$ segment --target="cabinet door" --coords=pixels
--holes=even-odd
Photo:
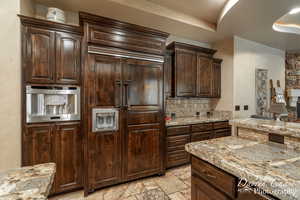
[[[80,49],[81,37],[77,35],[73,34],[66,33],[56,32],[56,82],[58,83],[69,84],[79,84],[80,76],[80,65],[81,67],[80,60]]]
[[[121,174],[122,170],[121,143],[121,131],[113,131],[110,132],[89,133],[88,140],[88,172],[88,176],[89,188],[92,189],[98,188],[118,183],[122,180]]]
[[[213,76],[213,86],[212,93],[213,97],[218,98],[222,97],[221,96],[221,64],[217,63],[213,63],[213,74],[212,72]]]
[[[56,176],[56,192],[61,192],[70,190],[78,188],[82,186],[82,166],[83,158],[82,141],[82,137],[80,129],[80,122],[74,123],[65,123],[56,125],[55,138],[55,160],[57,165]]]
[[[154,174],[159,172],[161,167],[161,163],[162,159],[160,150],[160,129],[159,125],[137,125],[128,127],[128,132],[126,136],[125,155],[126,159],[125,172],[126,178],[127,180],[144,177],[145,176]]]
[[[55,33],[52,31],[41,29],[31,27],[27,28],[26,41],[26,52],[24,61],[26,62],[25,79],[27,83],[55,83],[54,77],[55,71]]]
[[[202,97],[212,97],[212,85],[213,81],[212,70],[212,59],[199,56],[197,58],[197,96]]]
[[[170,53],[169,53],[165,56],[164,71],[164,92],[165,98],[172,96],[172,57]]]
[[[163,68],[161,63],[153,62],[149,61],[145,61],[130,59],[124,60],[123,67],[124,71],[123,72],[124,96],[124,105],[132,109],[149,109],[147,108],[156,109],[160,109],[162,106],[163,98],[162,100],[163,94],[162,88],[163,84]]]
[[[26,166],[33,165],[51,162],[54,162],[53,154],[52,149],[52,142],[53,126],[50,124],[38,124],[34,125],[30,125],[25,128],[25,131],[23,137],[23,143],[22,147],[23,151],[22,156],[23,164],[21,165]]]
[[[175,62],[176,62],[175,82],[176,86],[176,96],[182,97],[187,96],[195,96],[196,94],[196,74],[197,60],[196,53],[187,51],[176,50]]]
[[[107,106],[120,107],[122,103],[121,73],[121,68],[120,59],[118,58],[108,56],[90,55],[91,61],[91,65],[92,69],[91,70],[92,72],[90,76],[91,84],[90,93],[92,96],[92,105],[97,106]]]

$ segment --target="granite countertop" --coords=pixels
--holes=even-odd
[[[230,119],[223,117],[179,117],[174,119],[166,121],[166,126],[168,127],[172,126],[187,125],[201,123],[217,122],[220,121],[227,121]]]
[[[285,122],[272,120],[265,120],[259,119],[248,118],[244,119],[235,119],[230,121],[230,124],[235,127],[237,127],[253,129],[261,131],[274,133],[279,134],[284,136],[300,138],[300,123],[289,122]]]
[[[244,180],[247,180],[250,185],[254,185],[277,198],[284,200],[300,200],[300,152],[288,148],[284,145],[270,142],[256,142],[234,136],[221,138],[186,144],[186,150],[195,156],[210,163],[215,166],[235,176]]]
[[[56,169],[55,163],[48,163],[44,164],[10,170],[0,173],[0,200],[46,200],[50,192],[52,185]]]

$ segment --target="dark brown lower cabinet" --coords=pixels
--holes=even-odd
[[[83,160],[82,147],[82,135],[80,129],[80,122],[72,122],[68,123],[54,123],[36,124],[26,125],[25,132],[23,135],[23,166],[26,166],[51,162],[55,162],[57,166],[55,180],[52,189],[52,194],[64,192],[76,189],[82,187],[82,164]]]
[[[82,164],[83,160],[82,147],[82,135],[80,129],[80,123],[65,123],[56,125],[55,136],[54,150],[55,150],[54,159],[57,165],[56,174],[55,188],[55,192],[58,193],[67,191],[82,187]]]
[[[231,128],[227,120],[223,122],[205,123],[195,124],[184,126],[179,126],[167,127],[166,156],[166,164],[167,168],[178,166],[190,163],[190,156],[185,150],[185,144],[192,142],[202,141],[216,138],[230,136],[231,134]]]
[[[91,184],[88,188],[98,188],[118,183],[121,181],[121,174],[122,170],[121,163],[121,135],[119,131],[111,131],[108,132],[89,133],[89,151],[88,155],[89,159],[88,158],[89,166],[88,172],[89,184]]]
[[[125,155],[126,161],[125,170],[126,180],[130,180],[161,172],[160,171],[161,166],[160,147],[160,143],[161,133],[159,124],[150,125],[137,125],[129,126],[127,134],[125,150],[126,156]]]
[[[238,188],[238,184],[239,180],[238,178],[212,165],[207,162],[200,159],[196,157],[192,156],[192,165],[191,188],[191,200],[260,200],[277,199],[268,195],[264,196],[261,196],[250,191],[246,192],[240,192]]]

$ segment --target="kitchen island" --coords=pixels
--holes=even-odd
[[[271,199],[294,200],[300,199],[300,151],[290,148],[285,145],[267,141],[257,141],[232,136],[230,137],[220,138],[187,144],[186,149],[192,156],[192,200],[229,199],[239,199],[243,200],[258,199]]]
[[[43,164],[32,166],[15,169],[10,170],[0,173],[0,200],[46,200],[50,192],[54,178],[56,167],[54,163],[46,163],[48,164]]]

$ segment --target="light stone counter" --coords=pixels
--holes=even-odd
[[[265,120],[259,119],[248,118],[244,119],[235,119],[230,121],[230,123],[233,127],[233,129],[236,133],[236,128],[246,128],[268,133],[273,133],[288,137],[299,138],[300,140],[300,123],[286,122],[277,121],[273,120]]]
[[[210,117],[212,118],[204,117],[180,117],[172,120],[167,121],[166,124],[167,127],[176,126],[188,125],[195,124],[203,123],[218,122],[226,121],[230,120],[226,117]]]
[[[0,200],[46,200],[50,192],[55,174],[56,168],[54,163],[49,163],[27,167],[9,170],[5,172],[0,172]]]
[[[245,139],[234,136],[221,138],[192,143],[186,145],[186,150],[193,155],[241,179],[247,180],[249,184],[257,186],[262,190],[282,200],[300,200],[300,151],[293,149],[287,148],[286,145],[269,142],[255,141]]]

